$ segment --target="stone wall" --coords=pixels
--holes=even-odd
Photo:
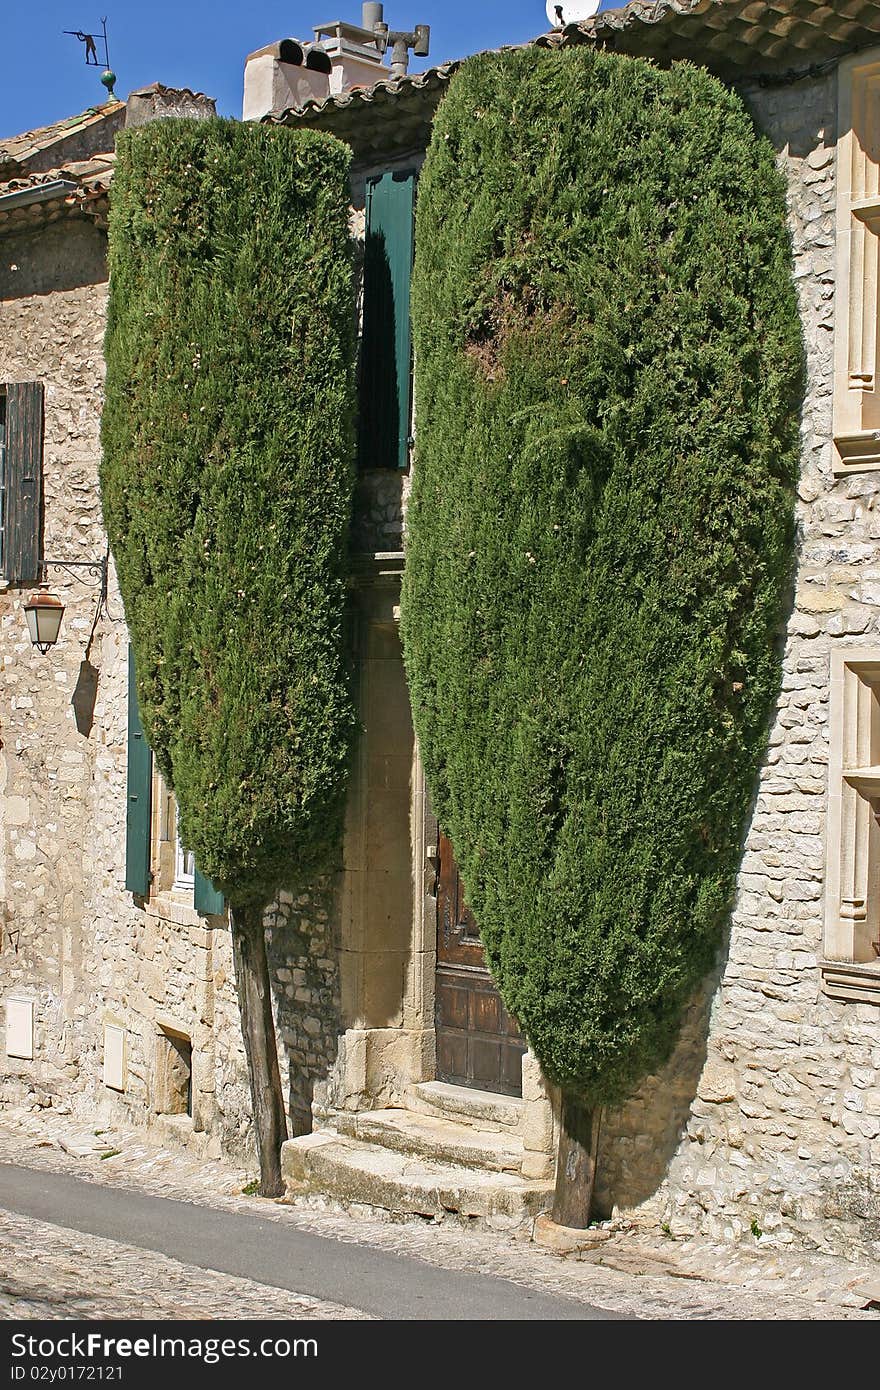
[[[161,1083],[163,1042],[167,1033],[192,1040],[192,1120],[176,1115],[169,1131],[205,1150],[251,1153],[250,1101],[226,919],[198,917],[188,894],[154,891],[145,905],[125,891],[128,633],[111,563],[108,613],[101,614],[85,657],[99,590],[52,568],[49,578],[67,605],[59,643],[44,657],[30,645],[22,609],[28,592],[0,591],[0,1003],[17,995],[35,1002],[34,1060],[7,1057],[0,1038],[0,1102],[72,1107],[91,1119],[110,1118],[118,1108],[128,1119],[169,1129]],[[45,557],[89,561],[106,553],[98,487],[106,295],[106,237],[86,220],[68,219],[0,238],[0,380],[40,380],[45,388],[44,489]],[[325,1075],[336,1050],[334,964],[327,887],[321,884],[314,899],[286,894],[268,915],[281,1032],[279,1054],[296,1124],[304,1126],[315,1076]],[[103,1082],[104,1025],[125,1029],[124,1090],[109,1089]]]
[[[796,590],[785,643],[782,685],[747,834],[730,931],[716,974],[692,1005],[675,1056],[660,1075],[649,1077],[625,1109],[606,1118],[602,1143],[600,1200],[604,1209],[637,1207],[640,1221],[668,1225],[673,1232],[813,1245],[842,1252],[880,1253],[880,1008],[832,999],[822,993],[824,838],[828,790],[830,653],[836,642],[875,641],[880,628],[880,520],[875,512],[880,476],[868,473],[838,480],[832,473],[833,332],[834,328],[836,74],[821,79],[744,93],[759,125],[770,135],[788,180],[791,228],[809,371],[798,509],[799,549]]]
[[[835,646],[880,641],[879,475],[869,473],[836,479],[832,471],[836,75],[745,93],[788,178],[795,265],[809,366],[799,503],[799,567],[784,649],[782,686],[747,833],[735,907],[716,972],[692,1002],[674,1058],[621,1110],[604,1118],[598,1192],[600,1208],[630,1210],[640,1222],[691,1232],[880,1254],[880,1008],[827,997],[821,979],[829,734],[829,661]],[[58,584],[68,605],[61,642],[46,658],[33,651],[25,631],[20,592],[0,593],[0,929],[0,997],[20,993],[36,1001],[35,1061],[3,1059],[0,1100],[57,1103],[164,1125],[191,1142],[244,1154],[250,1142],[250,1110],[227,926],[222,918],[201,919],[180,895],[156,892],[145,908],[124,892],[126,637],[124,623],[100,619],[89,658],[98,680],[93,709],[70,703],[88,684],[81,664],[96,592],[61,575]],[[315,1084],[333,1072],[343,1027],[354,1043],[374,1036],[392,1051],[409,1029],[413,1056],[430,1034],[431,949],[405,933],[412,906],[400,885],[409,872],[405,797],[411,729],[385,693],[363,720],[374,741],[393,729],[398,744],[364,741],[360,779],[362,859],[347,844],[348,898],[334,876],[304,894],[284,893],[266,916],[278,1012],[279,1048],[295,1133],[306,1129]],[[47,232],[0,238],[0,380],[34,378],[46,383],[46,554],[88,559],[103,553],[97,474],[105,290],[101,233],[70,219]],[[384,473],[359,479],[354,549],[366,553],[399,551],[407,480]],[[163,1032],[186,1035],[193,1043],[193,1120],[162,1114],[160,1050]],[[379,832],[391,837],[384,810],[371,841],[372,776],[387,781],[394,763],[394,912],[362,884],[368,862],[381,867]],[[430,1070],[426,1060],[388,1061],[377,1052],[349,1070],[381,1078],[349,1088],[352,1104],[398,1097],[400,1075]],[[120,1094],[102,1085],[103,1024],[123,1025],[128,1043],[126,1090]],[[365,601],[366,627],[384,660],[394,644],[394,584]],[[111,614],[121,616],[119,597],[111,584]]]
[[[289,1110],[292,1134],[309,1133],[312,1127],[312,1102],[315,1083],[325,1081],[337,1058],[339,1036],[342,1031],[339,973],[339,885],[336,876],[329,876],[310,887],[308,892],[282,892],[267,914],[267,951],[276,986],[277,1016],[282,1051],[287,1060]]]
[[[0,1091],[2,1098],[65,1099],[84,1085],[79,1065],[80,1044],[89,1009],[85,980],[88,966],[85,924],[86,862],[90,853],[86,832],[99,739],[79,734],[72,701],[97,597],[95,589],[52,572],[67,607],[62,641],[49,657],[42,657],[30,644],[21,607],[27,596],[14,590],[0,594],[0,739],[0,901],[4,920],[0,970],[3,997],[13,992],[36,999],[34,1062],[6,1060]],[[95,477],[103,368],[102,347],[106,287],[95,273],[104,260],[101,235],[86,223],[70,224],[70,268],[60,275],[59,242],[67,233],[67,223],[50,228],[44,249],[37,234],[4,237],[0,244],[0,380],[42,380],[45,388],[45,554],[83,560],[101,556],[105,549]]]

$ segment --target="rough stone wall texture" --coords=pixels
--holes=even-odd
[[[4,920],[0,968],[3,995],[17,992],[36,998],[34,1063],[7,1060],[0,1095],[64,1096],[82,1084],[78,1063],[80,1038],[87,1019],[84,913],[89,796],[99,739],[79,735],[71,703],[96,600],[96,590],[58,574],[58,589],[67,604],[63,640],[50,657],[43,657],[29,644],[22,607],[28,595],[14,590],[0,594],[2,689],[0,700],[0,901]],[[42,380],[45,388],[45,555],[84,560],[103,555],[104,543],[95,477],[103,363],[104,285],[93,283],[102,254],[99,232],[84,224],[76,228],[69,247],[74,271],[79,266],[85,284],[77,284],[77,273],[58,278],[58,237],[63,228],[51,228],[44,256],[34,233],[0,240],[0,380]],[[15,298],[16,283],[30,292]]]
[[[339,1037],[342,1031],[339,974],[339,886],[334,875],[325,877],[309,887],[308,893],[283,891],[266,915],[268,956],[273,976],[277,983],[277,1018],[282,1052],[287,1059],[289,1111],[293,1135],[312,1131],[312,1102],[315,1083],[325,1080],[337,1059]]]
[[[735,907],[716,973],[693,1000],[674,1059],[620,1111],[605,1118],[600,1168],[599,1206],[634,1210],[640,1222],[728,1238],[762,1239],[880,1255],[880,1008],[826,998],[821,987],[830,652],[840,641],[876,643],[880,632],[879,475],[833,478],[832,457],[836,76],[746,93],[757,119],[773,140],[789,182],[792,234],[809,369],[799,501],[800,551],[796,590],[785,646],[782,688],[747,833]],[[157,1037],[163,1026],[189,1033],[194,1043],[194,1110],[206,1142],[246,1149],[250,1114],[227,928],[169,895],[158,895],[146,912],[124,892],[126,641],[124,625],[100,622],[90,657],[99,674],[93,724],[87,737],[78,732],[71,703],[93,610],[94,591],[60,577],[67,609],[63,641],[46,659],[32,650],[25,632],[19,592],[0,593],[0,902],[3,912],[0,996],[21,992],[37,1001],[35,1062],[3,1058],[0,1098],[81,1105],[98,1115],[118,1107],[142,1123],[153,1119]],[[96,480],[105,292],[98,232],[66,223],[51,234],[0,238],[0,380],[37,378],[46,382],[46,553],[87,559],[104,551]],[[296,1130],[307,1127],[312,1088],[335,1060],[340,1026],[336,886],[330,879],[306,895],[283,894],[267,915],[283,1064]],[[398,550],[405,499],[405,480],[385,475],[359,481],[356,550]],[[122,1022],[129,1032],[128,1089],[121,1099],[101,1084],[103,1022]]]
[[[145,906],[125,891],[127,691],[127,630],[111,564],[109,607],[115,621],[100,617],[89,653],[91,697],[73,707],[88,638],[98,590],[53,569],[50,578],[67,605],[59,644],[45,657],[30,646],[22,610],[28,592],[0,591],[0,1003],[15,994],[35,1000],[35,1060],[9,1059],[0,1037],[0,1101],[72,1107],[98,1119],[120,1111],[131,1121],[168,1127],[158,1108],[157,1078],[162,1029],[186,1034],[193,1043],[193,1119],[178,1117],[168,1131],[211,1153],[222,1147],[240,1157],[251,1151],[251,1111],[228,928],[224,920],[197,916],[190,895],[156,891]],[[102,352],[106,305],[105,236],[86,221],[66,220],[0,239],[0,380],[40,380],[45,388],[44,484],[45,556],[79,560],[99,558],[106,550],[98,487],[99,431],[104,369]],[[281,1070],[300,1129],[308,1116],[312,1085],[336,1057],[336,979],[330,889],[321,883],[314,896],[285,894],[266,916],[275,960]],[[126,1088],[122,1094],[103,1085],[104,1023],[126,1028]]]
[[[649,1077],[627,1107],[606,1119],[601,1158],[601,1205],[639,1208],[640,1220],[727,1238],[765,1239],[880,1255],[880,1008],[827,998],[822,992],[824,841],[829,749],[828,709],[830,653],[836,642],[875,641],[880,630],[879,476],[870,473],[837,480],[832,473],[832,427],[835,231],[836,73],[822,79],[744,93],[759,125],[770,135],[788,180],[791,228],[809,371],[798,509],[799,549],[796,590],[785,643],[782,686],[747,833],[731,927],[717,973],[692,1004],[676,1054],[660,1075]]]

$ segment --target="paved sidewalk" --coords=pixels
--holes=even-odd
[[[880,1279],[880,1268],[809,1252],[714,1245],[707,1241],[682,1240],[619,1227],[598,1248],[564,1257],[533,1245],[528,1234],[472,1230],[452,1222],[399,1221],[369,1213],[353,1215],[319,1203],[287,1205],[245,1195],[241,1190],[253,1176],[222,1161],[198,1159],[174,1141],[163,1147],[131,1127],[97,1133],[59,1111],[18,1111],[0,1110],[0,1161],[48,1173],[68,1174],[99,1184],[286,1223],[295,1230],[414,1258],[440,1269],[490,1274],[545,1295],[577,1300],[620,1316],[659,1319],[880,1319],[880,1310],[864,1310],[854,1286]],[[252,1317],[335,1318],[364,1316],[361,1310],[189,1266],[156,1253],[0,1211],[0,1315],[11,1317]]]

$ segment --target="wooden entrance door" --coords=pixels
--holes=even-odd
[[[487,967],[476,921],[465,902],[463,885],[449,839],[441,832],[439,838],[439,869],[437,899],[437,959],[436,1002],[437,1078],[442,1081],[513,1095],[521,1095],[521,1059],[526,1047],[515,1020],[507,1013]]]

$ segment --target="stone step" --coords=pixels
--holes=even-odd
[[[282,1170],[289,1197],[320,1193],[347,1206],[357,1205],[436,1219],[459,1217],[480,1220],[495,1228],[515,1228],[551,1206],[552,1184],[529,1181],[511,1173],[461,1167],[343,1137],[333,1131],[325,1130],[285,1142],[282,1148]]]
[[[523,1149],[522,1139],[508,1131],[484,1130],[460,1122],[399,1108],[347,1114],[341,1113],[336,1116],[336,1131],[348,1137],[396,1151],[420,1156],[453,1166],[519,1173],[522,1167]]]
[[[519,1132],[521,1126],[524,1104],[521,1098],[434,1081],[419,1083],[411,1087],[407,1096],[408,1108],[424,1113],[461,1122],[476,1124],[482,1130],[508,1131]]]

